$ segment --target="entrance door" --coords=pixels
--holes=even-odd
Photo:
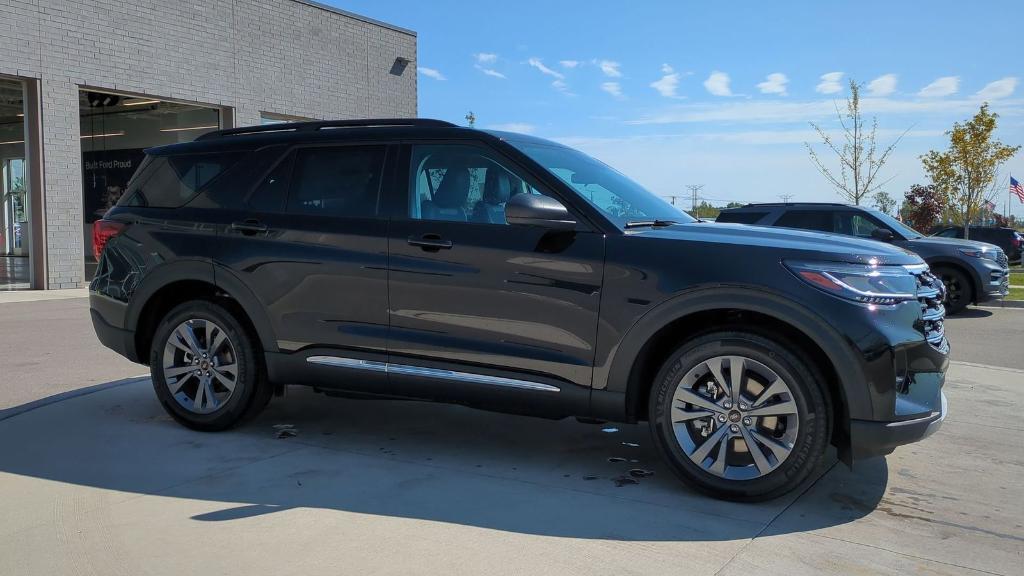
[[[488,395],[520,384],[544,398],[558,398],[558,403],[589,397],[603,266],[604,236],[581,225],[577,231],[554,231],[538,227],[510,226],[504,220],[504,202],[517,193],[545,194],[498,153],[481,146],[445,144],[411,146],[407,196],[398,203],[406,206],[405,214],[396,214],[389,237],[389,292],[390,314],[389,356],[392,384],[400,394],[442,396]],[[417,377],[438,378],[452,383],[448,389],[436,384],[424,387]]]

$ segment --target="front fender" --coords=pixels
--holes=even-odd
[[[763,288],[715,285],[695,288],[679,294],[655,306],[636,321],[613,349],[604,365],[595,367],[594,389],[603,391],[598,396],[619,406],[595,406],[595,413],[607,414],[610,409],[628,418],[645,383],[631,382],[631,374],[636,360],[647,342],[661,330],[676,320],[698,313],[716,310],[738,310],[758,313],[788,324],[808,337],[821,348],[838,375],[842,403],[847,407],[847,417],[870,418],[873,411],[869,390],[864,384],[862,365],[853,347],[841,333],[809,308],[782,295]]]

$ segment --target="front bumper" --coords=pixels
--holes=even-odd
[[[1007,263],[984,260],[975,265],[976,272],[981,279],[980,290],[976,298],[977,303],[1001,299],[1007,296],[1009,292],[1009,285],[1010,275]]]
[[[850,420],[850,446],[853,459],[858,460],[875,456],[881,456],[889,454],[898,446],[919,441],[929,436],[938,430],[946,417],[948,409],[946,395],[940,391],[940,410],[925,417],[895,422],[884,422],[860,420]]]

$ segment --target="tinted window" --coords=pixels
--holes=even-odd
[[[768,214],[768,212],[732,211],[722,212],[717,218],[715,222],[730,223],[753,224]]]
[[[210,153],[169,156],[152,156],[141,166],[138,174],[132,179],[127,190],[118,203],[122,206],[135,206],[165,208],[174,208],[182,206],[192,199],[218,176],[236,162],[240,155],[236,153]]]
[[[287,212],[333,216],[356,217],[371,217],[376,215],[385,156],[385,146],[348,146],[340,147],[301,149],[295,155],[291,186],[287,203]]]
[[[523,179],[504,166],[502,159],[486,150],[473,146],[451,145],[429,145],[413,147],[408,216],[417,219],[455,221],[497,224],[505,224],[504,207],[509,198],[520,193],[541,194]]]
[[[861,213],[853,212],[839,212],[835,214],[835,227],[834,229],[837,233],[865,238],[870,238],[872,232],[880,227],[875,221]]]
[[[284,158],[272,171],[265,176],[250,196],[247,203],[251,209],[264,212],[278,212],[283,210],[287,196],[294,157],[293,153]]]
[[[831,212],[821,211],[789,211],[784,214],[773,226],[795,228],[827,232],[834,232],[833,215]]]
[[[960,237],[960,231],[954,228],[949,228],[942,231],[935,235],[937,236],[949,238],[956,238]]]

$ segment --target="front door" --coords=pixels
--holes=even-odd
[[[513,390],[535,392],[542,397],[560,396],[561,404],[589,398],[603,268],[604,236],[581,223],[576,231],[560,232],[537,227],[510,226],[504,222],[504,202],[517,193],[548,194],[501,155],[481,145],[413,145],[406,149],[408,188],[397,203],[389,237],[390,379],[398,393],[450,399]],[[436,378],[426,393],[421,377]]]

